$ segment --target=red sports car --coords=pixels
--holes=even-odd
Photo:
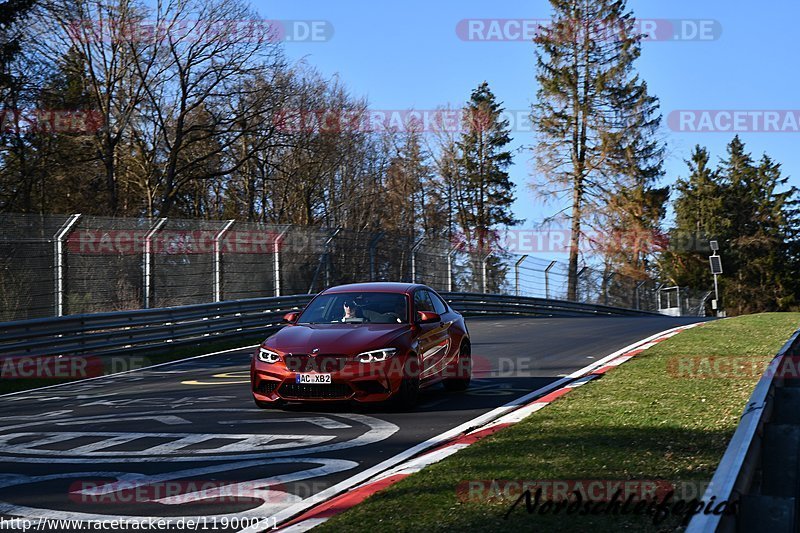
[[[262,408],[277,407],[287,401],[332,401],[381,402],[389,400],[407,409],[416,403],[420,389],[441,382],[450,390],[465,390],[471,379],[470,339],[464,318],[450,307],[435,291],[425,285],[400,283],[364,283],[335,287],[318,294],[302,312],[289,313],[284,317],[288,325],[265,340],[253,356],[251,366],[251,385],[255,404]]]

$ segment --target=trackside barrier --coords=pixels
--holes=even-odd
[[[310,295],[261,298],[191,305],[178,307],[77,315],[0,323],[0,356],[30,355],[36,356],[89,354],[99,356],[165,348],[202,341],[265,334],[281,325],[282,318],[285,313],[303,308],[312,299]],[[530,316],[577,315],[656,315],[647,312],[590,304],[512,296],[463,293],[441,293],[456,310],[468,315],[526,315]]]
[[[798,507],[800,492],[800,462],[797,457],[800,440],[800,378],[795,371],[785,371],[796,364],[800,349],[800,329],[789,339],[770,363],[751,395],[737,428],[703,497],[703,502],[709,502],[713,496],[716,502],[737,502],[737,513],[720,514],[696,514],[686,529],[686,533],[722,533],[759,530],[777,532],[798,531]]]
[[[516,315],[551,316],[555,315],[570,316],[592,315],[597,316],[664,316],[658,313],[596,304],[579,303],[563,300],[558,300],[508,295],[492,295],[473,293],[452,293],[440,293],[457,311],[470,315]]]

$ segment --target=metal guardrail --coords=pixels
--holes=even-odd
[[[546,316],[561,315],[578,316],[582,315],[603,316],[665,316],[657,313],[596,304],[578,303],[569,301],[507,295],[493,295],[474,293],[445,293],[440,293],[457,311],[471,315],[491,315],[489,314]]]
[[[78,315],[0,323],[0,356],[92,355],[98,356],[168,348],[173,346],[199,342],[209,338],[215,340],[237,336],[265,334],[280,325],[284,313],[302,308],[312,299],[310,295],[250,299],[167,308]],[[441,293],[454,308],[468,315],[653,315],[654,313],[624,309],[607,306],[537,298],[465,293]]]
[[[779,462],[781,458],[772,457],[769,450],[765,451],[766,426],[772,422],[776,406],[775,395],[787,384],[781,370],[787,358],[796,356],[800,350],[800,330],[797,330],[772,360],[757,384],[748,402],[737,428],[703,497],[703,502],[709,502],[713,496],[716,502],[737,502],[738,513],[722,514],[697,514],[689,524],[685,533],[730,532],[748,530],[742,522],[749,519],[743,515],[742,500],[755,492],[769,492],[758,490],[759,485],[762,489],[769,478],[763,467],[765,461]],[[755,521],[767,531],[795,531],[793,522],[797,519],[796,512],[776,513],[775,508],[785,504],[797,507],[800,474],[796,461],[793,471],[789,464],[777,464],[771,470],[777,470],[776,475],[794,481],[794,493],[788,498],[791,502],[776,502],[769,494],[764,502],[746,502],[748,508],[744,514],[756,514]],[[778,515],[779,521],[784,522],[778,527],[769,523],[769,514]],[[771,506],[770,512],[765,512],[764,506]],[[796,448],[792,452],[796,460],[797,454]],[[791,375],[795,382],[799,376]]]
[[[78,315],[0,323],[0,352],[3,356],[24,355],[74,355],[89,354],[97,356],[135,352],[141,350],[163,349],[173,346],[198,342],[208,338],[216,340],[236,336],[263,334],[280,325],[284,313],[304,307],[312,297],[306,295],[299,296],[263,298],[155,309]]]

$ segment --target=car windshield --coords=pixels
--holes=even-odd
[[[296,323],[314,324],[319,323],[354,323],[391,324],[408,323],[408,311],[406,295],[396,293],[357,292],[339,293],[324,294],[316,298],[303,312]]]

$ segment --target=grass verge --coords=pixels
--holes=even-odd
[[[771,359],[800,323],[800,313],[767,313],[714,322],[687,331],[653,347],[603,377],[577,389],[519,423],[477,443],[369,498],[365,502],[319,526],[315,531],[438,531],[672,531],[681,529],[679,518],[671,517],[656,525],[650,516],[625,515],[529,514],[522,503],[504,519],[518,492],[507,498],[465,500],[457,495],[457,486],[471,480],[664,480],[671,483],[703,483],[709,481],[737,425],[743,409],[759,377],[757,372],[727,372],[721,378],[707,373],[705,379],[681,377],[676,371],[675,361],[685,357],[749,358],[762,364]],[[744,359],[729,359],[739,365]]]

